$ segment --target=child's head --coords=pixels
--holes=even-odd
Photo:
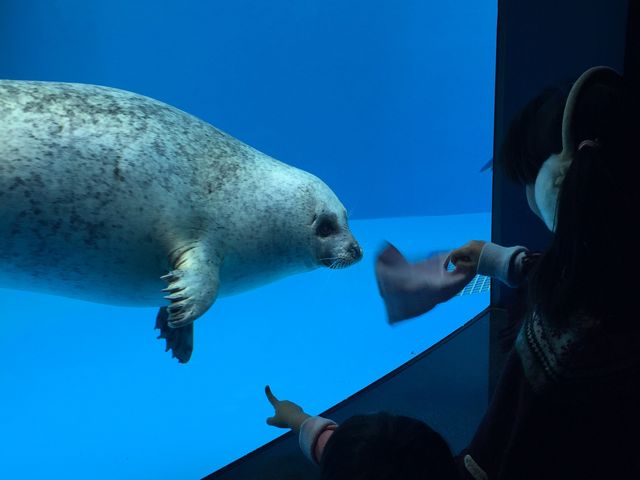
[[[413,418],[385,413],[353,416],[340,425],[328,441],[320,460],[322,480],[404,480],[453,479],[456,475],[456,469],[451,451],[443,438],[423,422]]]
[[[511,181],[524,186],[534,184],[541,165],[553,154],[562,151],[562,137],[561,133],[563,113],[565,104],[569,90],[565,88],[547,88],[526,104],[510,123],[503,142],[496,158],[496,167],[501,169]]]
[[[509,126],[504,140],[496,158],[496,166],[502,170],[510,180],[524,186],[529,207],[538,217],[544,220],[540,209],[535,200],[535,185],[538,174],[542,166],[551,155],[560,153],[562,149],[562,121],[564,108],[569,90],[565,88],[547,88],[532,100],[518,113]]]

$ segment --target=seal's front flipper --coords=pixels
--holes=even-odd
[[[170,327],[168,323],[169,315],[166,307],[161,307],[156,318],[155,328],[160,330],[159,339],[163,338],[166,339],[166,346],[165,351],[171,350],[173,358],[177,358],[180,363],[187,363],[191,356],[193,349],[193,337],[194,327],[193,323],[177,328]]]
[[[195,243],[175,249],[170,256],[174,270],[160,278],[167,282],[169,286],[162,291],[169,294],[163,297],[171,302],[167,309],[169,327],[174,328],[182,327],[191,323],[207,311],[215,301],[217,294],[219,282],[219,270],[220,262],[218,257],[201,243]]]

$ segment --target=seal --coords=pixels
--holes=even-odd
[[[344,268],[361,259],[362,251],[349,229],[345,208],[327,185],[313,175],[273,159],[195,117],[166,104],[144,96],[111,88],[82,84],[2,80],[0,88],[0,287],[27,290],[116,305],[161,307],[155,321],[161,337],[182,364],[189,360],[193,347],[193,322],[209,309],[218,297],[239,293],[285,276],[319,267]]]

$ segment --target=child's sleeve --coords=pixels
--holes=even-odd
[[[305,456],[314,463],[318,464],[324,447],[330,436],[337,427],[337,424],[332,420],[317,416],[311,416],[304,421],[301,426],[299,436],[299,445]]]
[[[499,280],[511,287],[517,287],[522,284],[532,264],[531,257],[539,254],[531,254],[527,248],[521,246],[509,247],[503,247],[494,243],[488,242],[484,246],[481,252],[478,264],[478,274],[488,276]]]

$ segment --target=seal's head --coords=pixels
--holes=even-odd
[[[309,223],[313,255],[318,264],[333,269],[345,268],[357,262],[362,258],[363,252],[359,244],[349,229],[346,209],[331,190],[319,180],[312,185],[314,192],[315,203],[312,216]]]
[[[248,218],[243,224],[248,226],[233,245],[242,247],[237,256],[239,261],[247,264],[246,277],[256,278],[260,276],[262,282],[290,274],[322,267],[338,269],[347,267],[362,259],[363,251],[349,228],[346,210],[333,191],[319,178],[305,171],[279,163],[269,163],[269,169],[263,170],[251,186],[251,208],[243,208],[233,213]],[[227,253],[225,257],[227,264],[231,255]]]

